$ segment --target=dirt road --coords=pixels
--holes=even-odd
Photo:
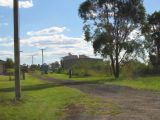
[[[95,96],[98,96],[104,99],[110,100],[111,101],[117,104],[122,108],[123,111],[124,112],[115,116],[87,116],[81,115],[77,107],[74,106],[70,106],[70,110],[69,110],[68,114],[71,114],[64,120],[160,120],[160,92],[154,92],[150,91],[138,90],[126,87],[115,86],[111,85],[107,85],[95,83],[85,82],[77,82],[65,80],[59,80],[52,78],[45,78],[39,77],[40,79],[55,83],[57,84],[66,86],[78,89],[85,93]]]

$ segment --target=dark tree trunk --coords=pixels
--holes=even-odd
[[[116,54],[116,71],[115,78],[118,79],[119,77],[120,70],[118,69],[120,69],[119,64],[118,54],[117,56]]]
[[[118,53],[119,49],[118,42],[116,43],[115,56],[115,78],[118,79],[119,77],[120,72],[119,61],[119,51]],[[117,33],[118,35],[118,32]],[[118,41],[118,40],[117,39],[117,41]]]
[[[115,67],[115,63],[112,55],[110,55],[111,63],[112,72],[115,77],[116,74]]]
[[[118,59],[114,62],[112,59],[111,62],[112,72],[115,78],[118,79],[119,77],[120,71],[120,67]]]
[[[115,62],[112,56],[110,56],[111,62],[112,72],[115,78],[118,79],[119,77],[120,71],[119,60],[117,55]]]

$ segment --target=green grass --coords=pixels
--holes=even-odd
[[[50,77],[59,79],[68,80],[82,81],[98,81],[96,80],[101,81],[105,81],[109,79],[108,77],[103,75],[104,76],[96,76],[82,77],[72,76],[72,78],[68,78],[70,77],[66,74],[62,74],[50,73],[46,75],[46,77]]]
[[[110,82],[106,82],[106,84],[111,84],[116,85],[125,86],[138,89],[143,89],[147,90],[160,91],[160,77],[139,77],[141,78],[134,79],[120,80],[115,80]]]
[[[84,106],[84,107],[88,114],[96,113],[92,111],[97,111],[96,114],[98,111],[98,114],[103,113],[104,107],[103,109],[104,106],[109,108],[109,112],[105,113],[106,114],[116,113],[117,114],[120,112],[119,107],[116,105],[107,102],[106,105],[105,105],[100,98],[97,98],[89,96],[88,95],[83,93],[76,89],[66,87],[62,86],[57,86],[54,84],[41,81],[28,75],[27,74],[27,79],[21,81],[22,89],[22,100],[19,102],[15,102],[14,99],[14,81],[9,81],[8,77],[2,76],[0,76],[0,120],[58,120],[66,116],[66,113],[63,111],[66,111],[66,107],[71,104],[78,104]]]
[[[70,79],[66,74],[58,74],[54,73],[50,73],[47,75],[46,76],[55,78],[60,79],[67,80],[84,81],[96,82],[95,81],[98,83],[110,84],[114,85],[125,86],[137,89],[143,89],[147,90],[160,91],[160,78],[159,76],[155,77],[152,76],[148,77],[142,77],[134,79],[122,79],[116,80],[110,77],[102,76],[98,76],[86,77],[80,78],[73,76],[74,77]]]

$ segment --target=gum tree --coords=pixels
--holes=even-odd
[[[81,4],[79,8],[79,16],[83,19],[84,23],[84,27],[83,28],[85,36],[85,40],[93,43],[93,46],[95,54],[99,54],[104,57],[104,58],[109,57],[111,62],[112,71],[115,77],[115,78],[119,78],[120,70],[120,65],[121,61],[123,61],[140,46],[134,37],[133,36],[131,41],[131,33],[140,26],[144,19],[145,13],[145,11],[142,0],[87,0],[82,3]]]
[[[145,37],[145,47],[147,50],[149,54],[150,60],[153,66],[158,67],[160,64],[160,10],[159,12],[155,12],[151,15],[148,15],[147,19],[142,28],[142,32]]]

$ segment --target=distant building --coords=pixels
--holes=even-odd
[[[1,60],[0,61],[0,75],[4,74],[5,72],[5,61]]]
[[[90,58],[88,56],[84,55],[79,55],[79,59],[88,58]]]
[[[69,60],[74,59],[78,59],[78,56],[77,55],[73,55],[70,53],[69,52],[68,56],[63,57],[62,60]]]
[[[81,55],[77,56],[78,55],[73,55],[69,53],[68,56],[63,57],[61,61],[61,64],[62,68],[67,69],[73,68],[72,67],[72,66],[82,61],[84,62],[87,61],[85,62],[92,61],[98,61],[96,62],[100,61],[104,61],[101,59],[91,58],[85,55]]]

